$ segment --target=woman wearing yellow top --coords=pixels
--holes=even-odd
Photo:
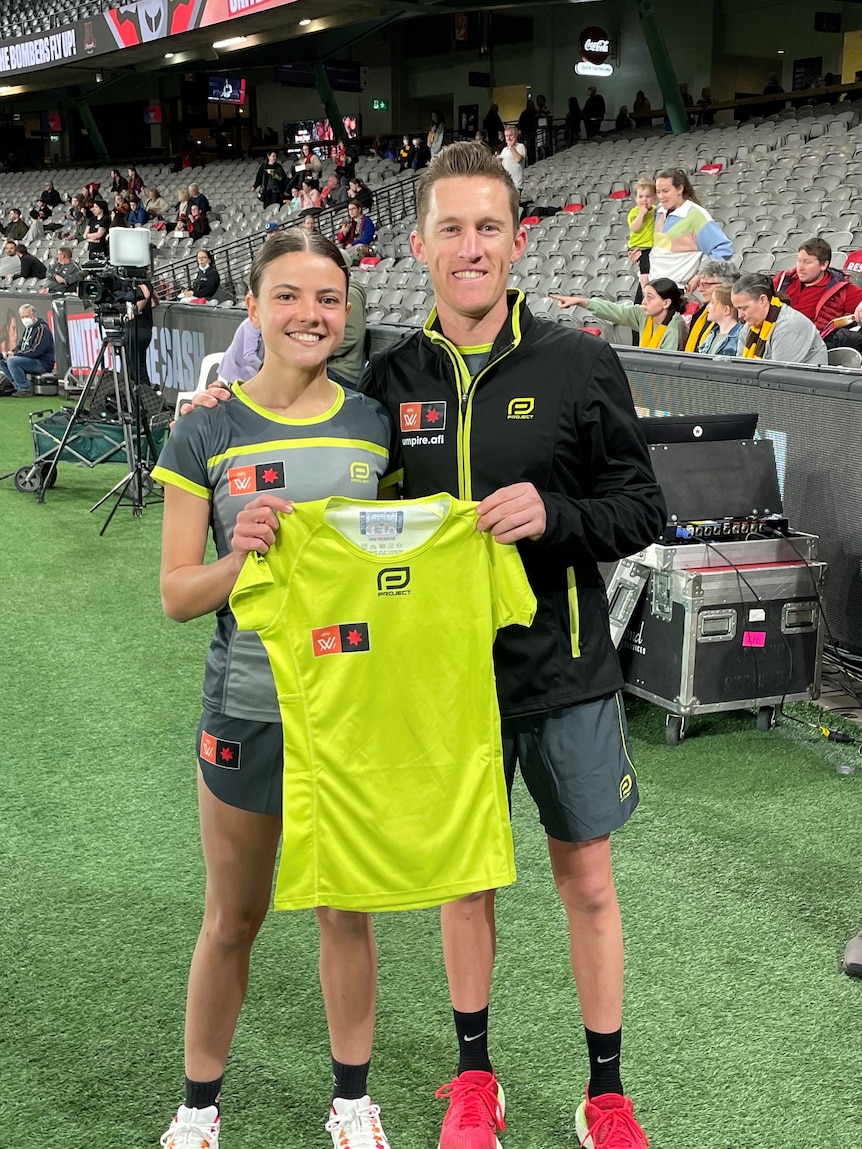
[[[579,306],[588,308],[597,318],[638,331],[640,346],[668,350],[679,350],[684,340],[686,329],[681,315],[683,300],[681,289],[670,279],[663,278],[650,281],[644,290],[643,304],[616,303],[600,298],[552,295],[560,308]]]

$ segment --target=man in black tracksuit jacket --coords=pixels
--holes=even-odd
[[[569,920],[572,958],[590,1056],[590,1081],[574,1120],[579,1143],[640,1149],[648,1143],[621,1085],[622,932],[610,861],[610,832],[625,823],[637,804],[637,782],[627,743],[620,691],[623,679],[609,632],[607,598],[597,564],[631,554],[657,539],[666,513],[620,361],[605,342],[531,315],[520,292],[505,293],[509,267],[523,254],[527,235],[518,225],[518,195],[489,150],[471,142],[446,147],[424,172],[417,198],[417,229],[410,238],[415,257],[428,265],[437,304],[424,328],[373,358],[362,388],[387,406],[401,435],[405,498],[445,491],[479,503],[477,525],[504,544],[517,543],[539,606],[532,628],[506,627],[497,638],[495,657],[507,775],[519,765],[548,835],[553,871]],[[503,1125],[502,1093],[492,1069],[487,1046],[488,1003],[495,941],[492,891],[445,905],[441,913],[444,952],[459,1044],[458,1075],[440,1094],[449,1098],[439,1149],[493,1149]]]

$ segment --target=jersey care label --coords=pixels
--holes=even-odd
[[[359,511],[359,524],[362,547],[372,553],[398,553],[405,548],[405,541],[402,537],[404,529],[404,511],[398,510],[375,509]]]

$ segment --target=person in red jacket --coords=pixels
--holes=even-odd
[[[862,323],[862,289],[850,281],[843,272],[830,266],[832,251],[829,243],[820,238],[812,238],[801,245],[798,251],[796,268],[778,273],[774,278],[775,291],[785,298],[791,307],[803,314],[813,322],[827,346],[852,346],[862,350],[862,332],[834,329],[833,324],[837,318],[852,315],[856,323]]]

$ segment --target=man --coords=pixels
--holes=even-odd
[[[608,634],[607,604],[597,564],[627,555],[655,539],[666,514],[622,369],[610,346],[587,335],[533,319],[520,293],[506,294],[509,269],[523,255],[528,235],[518,224],[518,192],[495,158],[473,141],[445,147],[422,177],[417,198],[417,226],[410,239],[415,257],[428,266],[437,304],[424,328],[373,359],[363,388],[386,404],[402,434],[406,498],[444,491],[478,501],[478,528],[491,531],[501,544],[518,544],[539,605],[532,629],[512,628],[494,648],[509,780],[519,763],[548,835],[553,871],[569,920],[572,960],[590,1052],[590,1084],[576,1115],[576,1135],[581,1143],[639,1149],[647,1143],[620,1082],[623,937],[610,862],[610,831],[624,824],[637,803],[637,781],[626,748],[619,664]],[[493,891],[442,907],[443,944],[460,1052],[457,1077],[439,1093],[450,1098],[439,1149],[495,1149],[503,1102],[487,1051],[488,1003],[495,945]],[[426,405],[438,414],[434,424],[415,421]]]
[[[200,191],[199,186],[195,183],[188,185],[189,199],[189,205],[197,205],[201,213],[205,215],[211,210],[209,201],[205,195]]]
[[[739,273],[732,262],[725,260],[711,260],[704,263],[700,268],[697,290],[702,302],[701,306],[692,314],[684,350],[688,352],[697,352],[699,348],[713,334],[714,324],[710,323],[707,313],[713,292],[719,284],[732,285]]]
[[[21,210],[16,208],[9,209],[9,222],[3,230],[7,239],[18,241],[22,240],[27,231],[28,225],[23,219]]]
[[[375,234],[375,226],[370,217],[364,213],[362,205],[357,199],[351,199],[348,203],[348,218],[337,233],[335,242],[345,250],[345,256],[351,264],[357,263],[368,253]]]
[[[792,308],[804,315],[813,323],[828,347],[849,345],[862,350],[862,333],[832,330],[831,324],[839,317],[852,314],[856,323],[862,323],[862,289],[851,282],[841,271],[830,267],[832,249],[826,241],[815,237],[804,242],[798,250],[796,268],[778,273],[774,278],[775,293],[783,296]]]
[[[553,871],[569,921],[572,961],[589,1049],[590,1081],[575,1118],[576,1141],[588,1146],[641,1149],[648,1144],[620,1081],[623,942],[610,858],[610,831],[624,824],[638,802],[637,780],[627,747],[619,665],[608,631],[607,601],[596,563],[629,555],[655,539],[666,514],[621,365],[609,345],[580,332],[535,320],[519,292],[506,293],[509,270],[526,249],[527,231],[518,225],[518,192],[488,149],[471,141],[446,146],[423,174],[417,197],[417,228],[410,237],[415,258],[427,264],[437,303],[424,328],[373,358],[362,388],[386,404],[402,434],[406,498],[444,491],[478,503],[476,524],[503,545],[517,543],[539,605],[532,628],[512,628],[494,648],[508,781],[519,764],[546,829]],[[440,913],[444,951],[459,1047],[458,1075],[437,1093],[450,1099],[438,1149],[498,1149],[504,1104],[488,1052],[488,1007],[495,946],[494,895],[493,890],[445,905]],[[214,406],[215,397],[202,394],[194,403]],[[541,476],[541,491],[529,478]]]
[[[503,167],[520,193],[523,187],[527,152],[525,145],[519,142],[519,131],[517,127],[509,126],[504,129],[505,145],[502,150],[499,157]]]
[[[582,118],[585,128],[587,138],[593,138],[600,133],[602,124],[605,114],[605,102],[602,96],[598,94],[595,86],[591,84],[588,88],[588,97],[584,104],[582,111]]]
[[[827,364],[827,349],[814,324],[800,312],[781,302],[774,294],[772,279],[765,273],[751,273],[740,276],[733,286],[731,299],[744,325],[739,338],[738,353],[740,357],[803,364]]]
[[[0,359],[0,396],[29,397],[33,393],[29,376],[41,374],[52,370],[55,362],[54,340],[46,321],[40,318],[30,304],[24,304],[19,307],[19,315],[24,330],[16,346],[5,360]]]
[[[9,238],[5,243],[3,249],[3,254],[0,258],[0,278],[4,278],[8,281],[12,279],[20,277],[21,271],[21,262],[18,253],[16,240]]]
[[[63,293],[74,290],[81,277],[81,270],[78,264],[73,259],[72,249],[65,246],[58,248],[56,261],[49,270],[47,278],[47,288],[50,293]]]
[[[39,201],[51,209],[60,205],[62,201],[60,194],[55,188],[51,180],[46,180],[44,189],[39,197]]]
[[[17,252],[20,258],[21,268],[20,274],[22,279],[36,278],[42,280],[47,274],[47,269],[44,263],[29,252],[25,244],[19,243],[17,246]]]
[[[349,181],[349,198],[354,199],[359,201],[365,211],[370,211],[373,203],[373,194],[370,188],[358,177],[352,177]]]
[[[415,172],[417,172],[427,166],[430,160],[430,152],[424,137],[420,135],[416,135],[412,139],[411,151],[408,157],[407,167]]]

